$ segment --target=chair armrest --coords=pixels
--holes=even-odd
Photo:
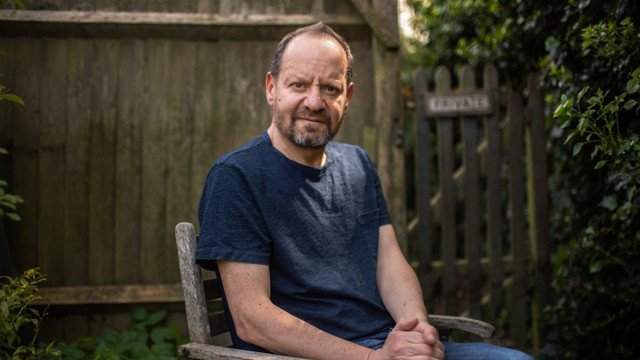
[[[189,343],[184,345],[179,346],[178,350],[180,355],[185,358],[208,360],[252,360],[256,359],[261,360],[304,360],[304,359],[278,355],[230,348],[219,346],[197,343]]]
[[[429,323],[436,328],[446,330],[462,330],[479,336],[483,338],[490,338],[495,330],[493,326],[485,322],[474,319],[462,317],[441,315],[429,315]]]

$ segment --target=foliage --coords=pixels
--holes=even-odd
[[[640,65],[632,59],[640,50],[640,35],[629,17],[619,22],[610,21],[597,23],[582,30],[582,50],[584,56],[592,56],[602,63],[610,62],[612,73],[621,76],[631,63],[637,67],[627,74],[629,80],[606,89],[584,86],[576,95],[574,90],[560,96],[560,102],[554,113],[554,117],[565,132],[564,143],[573,145],[572,156],[588,157],[585,162],[593,165],[593,174],[598,176],[592,182],[599,191],[589,194],[595,208],[579,230],[556,254],[553,285],[559,294],[558,300],[546,313],[550,327],[556,330],[551,341],[563,358],[594,358],[603,354],[622,359],[636,359],[640,353],[640,345],[636,342],[640,332],[640,305],[637,301],[640,291],[640,264],[636,261],[640,253],[640,223],[637,219],[640,208],[640,139],[630,125],[638,120],[639,107],[637,97],[640,86]],[[574,209],[566,208],[564,213],[573,216],[581,215]],[[590,350],[581,346],[586,340],[591,344]],[[562,69],[561,74],[572,76],[570,71]],[[620,88],[625,89],[618,93],[614,92]]]
[[[143,307],[136,307],[133,312],[134,322],[129,328],[121,332],[110,329],[98,338],[82,338],[70,344],[61,343],[56,347],[63,353],[63,359],[74,359],[83,360],[87,359],[98,360],[138,359],[161,360],[177,359],[177,346],[186,342],[174,325],[164,327],[162,323],[167,315],[167,311],[161,311],[149,313]]]
[[[519,90],[528,71],[537,70],[542,76],[548,110],[550,181],[552,198],[551,229],[552,241],[557,247],[554,257],[552,285],[556,292],[555,302],[546,310],[546,331],[549,335],[544,351],[549,356],[566,359],[593,359],[607,357],[622,359],[640,359],[640,305],[639,301],[640,267],[637,261],[640,251],[639,195],[640,185],[640,109],[638,105],[640,82],[640,27],[633,21],[640,18],[640,2],[628,0],[569,0],[563,1],[481,0],[408,0],[417,15],[416,25],[428,42],[411,41],[419,45],[409,56],[411,66],[493,62],[501,69],[502,85]]]
[[[539,23],[542,19],[539,11],[526,12],[525,8],[530,5],[525,1],[483,0],[433,0],[428,2],[428,7],[423,0],[407,0],[415,12],[414,25],[419,32],[427,35],[422,38],[427,41],[410,40],[410,51],[409,60],[411,64],[432,67],[443,64],[457,66],[467,63],[475,65],[491,62],[497,65],[501,72],[509,75],[504,78],[515,82],[514,87],[524,85],[524,77],[519,76],[535,69],[537,64],[536,56],[544,53],[544,45],[536,40],[540,35]]]
[[[18,204],[23,202],[23,200],[20,196],[8,193],[7,193],[5,189],[9,184],[4,180],[0,179],[0,221],[5,214],[10,220],[18,221],[22,218],[15,212]],[[9,153],[6,150],[0,147],[0,155],[5,155]]]
[[[24,1],[20,0],[0,0],[0,6],[8,6],[15,9],[24,9]]]
[[[45,314],[29,306],[37,297],[38,285],[46,280],[46,276],[40,273],[38,268],[27,270],[21,275],[15,278],[7,277],[0,278],[1,282],[0,295],[0,359],[29,360],[59,358],[61,353],[53,348],[53,344],[35,344],[41,322]],[[28,334],[26,339],[24,334]]]

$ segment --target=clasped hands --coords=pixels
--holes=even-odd
[[[437,360],[444,360],[444,345],[439,341],[437,330],[425,321],[418,320],[417,318],[407,319],[402,318],[396,325],[387,338],[382,348],[370,353],[369,360]]]

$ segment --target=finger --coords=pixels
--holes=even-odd
[[[430,332],[436,335],[437,337],[437,329],[426,321],[422,320],[417,324],[415,329],[416,331],[420,331],[425,333],[429,333]]]
[[[433,346],[437,345],[436,344],[439,340],[437,332],[426,330],[422,333],[422,334],[424,341],[429,344]]]
[[[389,347],[390,352],[394,357],[394,359],[404,356],[428,356],[437,357],[442,355],[444,353],[441,349],[428,345],[423,342],[416,343],[409,341],[405,341],[408,339],[397,339],[398,341],[393,344]],[[417,340],[421,340],[418,337]]]
[[[398,330],[407,331],[413,330],[419,322],[417,318],[409,319],[401,318],[394,328],[394,330]]]
[[[437,341],[435,345],[433,346],[439,349],[443,352],[444,352],[444,346],[442,342],[441,341]]]
[[[404,341],[406,341],[412,343],[421,344],[425,344],[430,346],[434,346],[433,345],[426,343],[423,334],[419,332],[415,331],[407,331],[403,332],[398,332],[398,337]]]
[[[444,353],[444,348],[435,347],[433,348],[433,352],[430,356],[437,359],[443,360],[445,356]],[[442,345],[441,343],[440,345]]]
[[[425,322],[421,322],[416,326],[415,331],[420,331],[423,333],[424,339],[428,344],[434,345],[439,338],[437,329],[434,327]]]

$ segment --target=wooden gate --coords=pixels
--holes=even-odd
[[[483,86],[477,89],[473,68],[464,65],[458,73],[457,88],[453,90],[450,70],[442,66],[433,71],[422,69],[414,74],[417,124],[416,158],[418,219],[417,223],[420,276],[430,311],[457,315],[462,314],[490,321],[506,331],[497,335],[513,338],[515,346],[526,350],[530,335],[535,349],[539,343],[538,321],[540,309],[548,297],[549,270],[548,197],[544,126],[543,101],[534,77],[530,75],[526,90],[526,105],[520,93],[500,91],[496,68],[490,65],[484,67]]]

